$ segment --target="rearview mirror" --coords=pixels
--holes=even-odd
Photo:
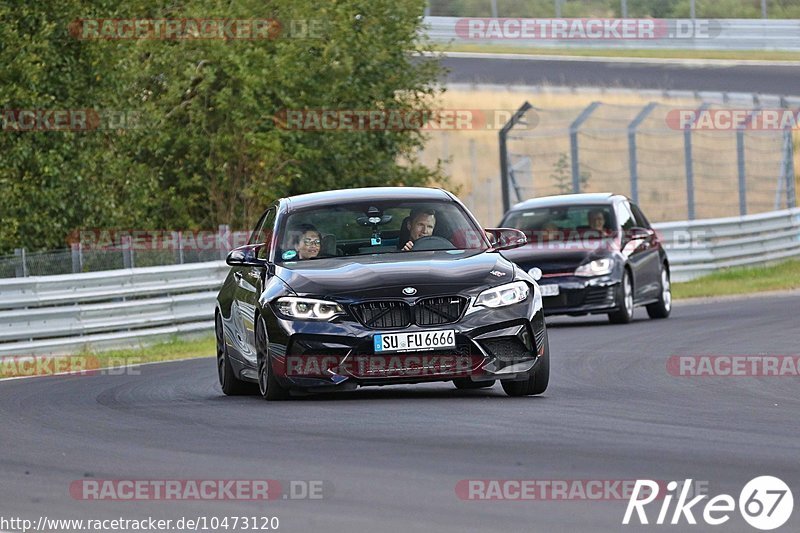
[[[510,228],[485,228],[485,232],[492,246],[492,251],[498,251],[512,249],[525,245],[527,242],[527,238],[523,232],[519,230]]]
[[[233,249],[227,256],[226,263],[231,266],[252,266],[261,267],[266,266],[267,262],[266,260],[258,258],[258,251],[262,248],[262,244],[256,245],[246,245]]]

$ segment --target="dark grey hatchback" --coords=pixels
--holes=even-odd
[[[669,316],[672,304],[669,261],[658,236],[638,206],[625,196],[608,193],[572,194],[536,198],[517,204],[505,214],[501,225],[522,230],[529,241],[525,246],[503,253],[523,269],[541,278],[540,285],[546,315],[580,315],[603,313],[614,323],[627,323],[632,319],[634,306],[645,306],[650,318],[665,318]]]
[[[247,245],[231,251],[227,261],[232,267],[218,296],[215,316],[219,381],[225,394],[243,394],[256,382],[265,400],[287,399],[291,394],[351,390],[359,386],[451,381],[459,388],[484,388],[500,380],[506,394],[516,396],[542,394],[549,382],[549,348],[540,293],[535,279],[498,252],[525,244],[525,236],[515,229],[483,229],[455,196],[441,189],[384,187],[321,192],[281,199],[264,212]]]

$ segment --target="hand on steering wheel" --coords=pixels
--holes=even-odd
[[[448,239],[438,236],[425,236],[418,239],[414,242],[408,243],[402,248],[407,251],[411,249],[406,250],[410,243],[414,250],[420,251],[443,250],[451,250],[456,248]]]

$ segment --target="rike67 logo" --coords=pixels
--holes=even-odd
[[[760,530],[773,530],[785,524],[791,516],[793,509],[793,497],[790,488],[781,479],[771,476],[760,476],[749,481],[739,494],[738,503],[739,512],[749,525]],[[700,513],[700,506],[696,509],[692,509],[709,495],[699,495],[689,500],[689,490],[693,481],[689,479],[680,486],[675,480],[667,483],[667,492],[662,501],[661,506],[654,524],[660,525],[685,523],[693,525],[697,524],[694,512]],[[637,480],[630,498],[622,523],[626,525],[631,524],[635,512],[639,523],[644,525],[651,524],[644,508],[659,497],[658,482],[650,480]],[[702,508],[702,519],[709,525],[719,525],[727,523],[736,507],[734,497],[727,494],[720,494],[708,500]],[[678,498],[670,518],[670,508],[676,494]],[[679,496],[675,490],[681,486]]]

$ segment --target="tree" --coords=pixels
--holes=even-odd
[[[289,110],[326,109],[428,111],[437,90],[438,63],[420,58],[427,45],[417,37],[424,6],[423,0],[344,0],[320,4],[309,0],[241,1],[199,0],[177,8],[175,3],[134,0],[121,5],[108,1],[69,0],[44,8],[0,6],[0,58],[8,71],[0,85],[0,95],[7,108],[120,110],[138,121],[92,132],[4,132],[0,145],[5,156],[0,181],[5,193],[0,199],[0,254],[20,245],[30,248],[59,248],[74,229],[90,227],[121,227],[141,229],[208,228],[220,223],[248,228],[268,203],[276,197],[323,189],[379,185],[421,185],[445,180],[438,170],[425,168],[415,157],[425,138],[418,129],[395,131],[300,131],[282,128],[274,119]],[[129,19],[132,13],[148,19],[271,19],[279,21],[281,29],[273,39],[244,40],[76,39],[74,20],[81,18]]]
[[[553,166],[553,171],[549,177],[555,182],[556,189],[559,194],[567,194],[573,192],[572,177],[567,155],[566,153],[560,153],[558,159]],[[591,175],[590,171],[584,171],[580,173],[580,183],[581,191],[585,191],[588,185]]]

